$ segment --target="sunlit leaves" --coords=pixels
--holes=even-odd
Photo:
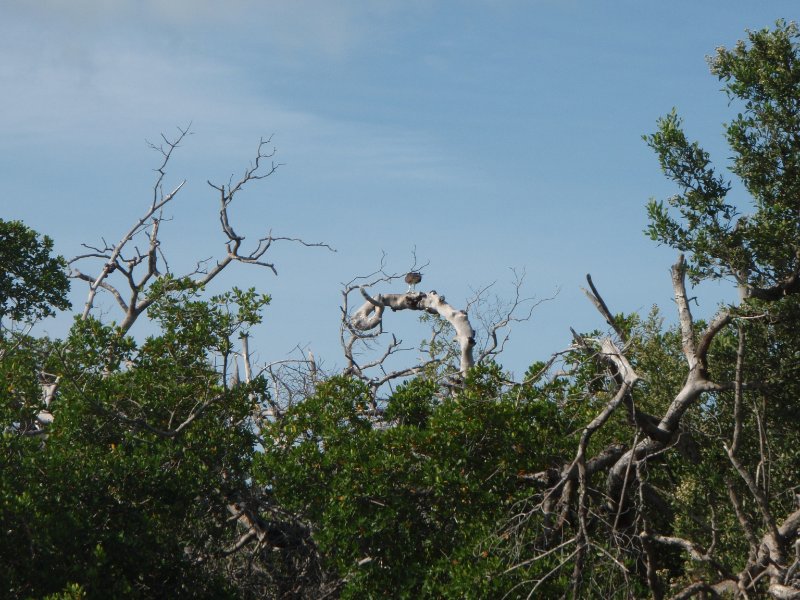
[[[667,204],[678,212],[676,216],[664,203],[653,200],[648,204],[649,233],[652,238],[688,254],[689,275],[696,281],[706,278],[730,277],[742,284],[764,287],[779,285],[798,271],[800,244],[800,36],[796,24],[779,21],[774,28],[748,32],[748,41],[741,41],[732,49],[719,48],[710,61],[711,72],[722,81],[733,107],[741,111],[726,126],[726,136],[733,153],[730,171],[741,179],[750,195],[749,199],[726,200],[730,187],[722,176],[716,175],[708,154],[695,142],[688,142],[676,111],[659,120],[657,132],[644,138],[655,151],[664,173],[678,185],[679,193],[669,198]],[[736,219],[748,202],[752,208],[749,214]]]
[[[160,288],[152,310],[163,330],[138,345],[116,327],[91,318],[76,321],[65,343],[20,338],[5,340],[0,370],[13,394],[2,395],[4,423],[20,422],[42,408],[41,373],[61,381],[50,409],[55,416],[45,435],[26,436],[6,427],[1,448],[0,523],[13,541],[0,549],[0,579],[12,594],[21,597],[59,594],[63,597],[232,597],[233,586],[211,566],[235,533],[225,504],[234,490],[247,490],[250,461],[257,444],[248,420],[254,399],[266,393],[262,378],[228,388],[215,363],[223,352],[232,352],[233,338],[257,321],[268,299],[251,291],[236,290],[205,300],[191,285],[171,285]]]
[[[389,398],[383,419],[375,421],[365,384],[350,378],[335,378],[320,385],[316,395],[290,409],[266,436],[279,442],[256,459],[256,476],[289,508],[301,511],[314,525],[319,542],[334,567],[348,580],[342,597],[358,598],[371,596],[460,597],[480,597],[509,585],[508,581],[490,578],[501,559],[479,547],[511,504],[526,488],[519,475],[539,468],[554,449],[547,438],[555,408],[531,387],[506,391],[502,371],[493,365],[473,369],[463,390],[443,397],[433,381],[419,378],[403,385]]]

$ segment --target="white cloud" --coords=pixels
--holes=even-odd
[[[93,35],[103,29],[115,30],[121,37],[130,37],[138,27],[154,35],[160,29],[167,35],[194,35],[201,31],[208,35],[208,45],[223,44],[230,38],[257,38],[262,46],[291,57],[308,57],[342,60],[371,39],[385,39],[386,31],[392,27],[392,17],[399,12],[412,13],[425,6],[426,2],[390,0],[377,3],[365,3],[354,0],[330,1],[326,0],[226,0],[98,0],[6,0],[4,19],[6,23],[23,20],[55,30],[71,30],[80,36]]]
[[[91,154],[99,146],[115,152],[141,151],[123,146],[133,139],[154,138],[159,132],[192,121],[197,132],[213,139],[215,151],[241,152],[244,139],[248,150],[256,137],[277,131],[280,141],[294,149],[293,160],[301,160],[319,170],[318,176],[340,177],[342,164],[373,176],[440,181],[454,171],[441,141],[412,128],[366,123],[303,111],[286,105],[251,83],[267,68],[256,58],[244,62],[219,55],[199,55],[160,39],[164,32],[139,26],[128,29],[100,25],[103,20],[134,17],[136,2],[71,1],[47,0],[35,10],[28,7],[0,25],[0,89],[8,90],[0,99],[0,126],[6,135],[0,145],[0,152],[13,151],[21,145],[53,145]],[[264,36],[280,29],[285,50],[312,38],[326,54],[340,55],[356,42],[363,26],[351,5],[312,0],[266,4],[240,0],[226,7],[227,19],[235,21],[243,15],[265,19]],[[163,25],[177,22],[184,11],[209,24],[217,5],[211,1],[147,2],[147,11]],[[90,14],[94,22],[79,19]],[[245,27],[259,29],[251,22]]]

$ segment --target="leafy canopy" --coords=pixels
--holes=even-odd
[[[778,21],[775,28],[748,32],[748,41],[739,41],[733,49],[719,48],[709,60],[711,72],[719,78],[732,106],[740,109],[736,117],[725,125],[725,135],[733,153],[730,171],[739,178],[750,195],[751,214],[740,215],[741,203],[729,199],[731,183],[715,171],[708,153],[696,142],[689,142],[683,130],[682,122],[675,110],[658,122],[658,130],[644,139],[655,150],[664,173],[678,184],[679,192],[665,202],[652,200],[648,205],[651,238],[690,254],[689,273],[694,280],[729,277],[760,296],[777,295],[796,285],[800,267],[800,35],[796,24]]]
[[[52,257],[53,240],[47,236],[42,236],[19,221],[5,221],[0,218],[0,319],[8,317],[16,321],[32,321],[53,315],[56,309],[65,310],[71,306],[66,297],[69,288],[69,281],[65,271],[66,263],[62,256]]]

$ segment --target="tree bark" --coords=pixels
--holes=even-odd
[[[438,315],[447,320],[456,332],[455,338],[460,348],[460,371],[463,377],[474,364],[473,349],[475,345],[475,334],[466,312],[455,308],[445,301],[445,297],[440,295],[435,291],[425,292],[411,292],[403,294],[380,294],[374,297],[369,296],[363,287],[361,292],[365,299],[365,303],[353,313],[350,319],[350,324],[353,328],[363,331],[369,331],[381,325],[385,308],[389,308],[393,311],[406,310],[416,310]]]

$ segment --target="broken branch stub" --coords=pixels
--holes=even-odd
[[[389,307],[392,311],[407,310],[416,310],[438,315],[450,323],[456,333],[455,339],[458,343],[461,351],[460,362],[460,371],[463,376],[474,364],[473,349],[475,345],[475,333],[470,323],[466,312],[453,307],[446,302],[444,297],[432,291],[426,293],[420,292],[411,292],[403,294],[381,294],[371,297],[362,286],[360,290],[365,299],[365,303],[350,316],[350,324],[353,328],[363,331],[371,330],[381,325],[385,308]]]

